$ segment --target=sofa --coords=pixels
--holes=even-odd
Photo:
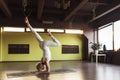
[[[106,54],[106,63],[111,64],[120,65],[120,51],[114,51],[110,50],[112,51],[107,51],[103,53]]]

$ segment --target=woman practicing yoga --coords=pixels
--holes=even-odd
[[[51,59],[51,53],[49,47],[50,46],[59,46],[60,44],[60,43],[49,31],[49,35],[53,41],[47,41],[43,40],[41,36],[33,29],[29,22],[28,18],[26,16],[25,21],[25,22],[31,31],[35,36],[39,44],[39,46],[42,50],[43,51],[43,55],[41,59],[41,63],[39,63],[36,67],[39,72],[50,72],[50,63],[49,63]]]

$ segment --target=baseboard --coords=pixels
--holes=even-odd
[[[41,60],[37,60],[33,61],[0,61],[0,63],[13,62],[39,62]],[[49,62],[55,62],[68,61],[83,61],[81,60],[52,60]]]

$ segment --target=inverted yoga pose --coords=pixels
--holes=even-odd
[[[39,72],[42,72],[40,71],[45,72],[50,72],[50,67],[51,53],[49,47],[50,46],[59,46],[60,44],[60,43],[49,31],[49,35],[53,41],[47,41],[43,40],[41,36],[33,29],[29,22],[28,18],[26,16],[25,21],[25,22],[31,31],[35,36],[39,44],[39,46],[42,50],[43,51],[43,55],[41,59],[41,63],[37,64],[37,66],[36,67]]]

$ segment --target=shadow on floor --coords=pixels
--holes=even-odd
[[[7,77],[10,78],[24,77],[27,76],[36,76],[40,78],[43,78],[45,76],[46,77],[50,75],[50,74],[54,74],[67,73],[75,72],[75,70],[69,69],[57,69],[59,70],[54,70],[49,73],[36,73],[35,71],[27,72],[23,72],[11,73],[7,73]]]

